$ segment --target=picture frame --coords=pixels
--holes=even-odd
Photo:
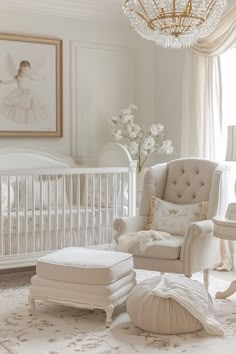
[[[7,34],[0,34],[0,137],[63,137],[62,120],[62,40],[55,38],[49,38]]]
[[[236,203],[229,203],[226,213],[225,218],[229,220],[236,220]]]

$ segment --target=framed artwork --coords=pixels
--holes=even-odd
[[[7,34],[0,34],[0,137],[62,137],[62,40],[51,38],[43,38],[23,36]]]

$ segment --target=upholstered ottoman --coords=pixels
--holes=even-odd
[[[177,274],[166,274],[162,276],[159,276],[144,280],[136,285],[127,298],[127,312],[132,322],[138,327],[146,331],[161,334],[177,334],[193,332],[203,328],[211,335],[218,336],[222,336],[224,333],[219,322],[215,319],[212,301],[211,297],[202,283]]]
[[[70,247],[54,252],[39,259],[36,268],[36,275],[32,277],[29,298],[29,311],[31,315],[35,309],[35,300],[43,300],[81,308],[85,308],[92,309],[96,308],[105,310],[106,314],[106,326],[109,327],[111,323],[114,307],[126,301],[127,296],[136,284],[135,273],[133,270],[133,259],[131,254],[111,251],[95,250],[77,247]]]

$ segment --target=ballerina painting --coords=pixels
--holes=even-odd
[[[0,84],[5,85],[9,85],[16,86],[4,96],[0,105],[0,113],[7,119],[23,125],[47,119],[48,115],[47,106],[43,101],[39,94],[32,86],[32,81],[37,81],[42,80],[38,75],[44,63],[44,58],[42,58],[36,66],[32,69],[30,61],[25,59],[20,61],[18,70],[10,54],[8,54],[7,59],[8,68],[11,76],[11,79],[4,80],[0,78]]]
[[[63,99],[62,90],[62,40],[57,38],[37,37],[0,33],[0,137],[60,137],[63,135],[62,126],[62,103]]]

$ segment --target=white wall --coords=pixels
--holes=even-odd
[[[165,49],[160,47],[156,47],[155,52],[155,61],[156,71],[155,76],[156,78],[155,83],[156,87],[155,91],[156,115],[159,121],[165,125],[166,138],[167,138],[172,140],[174,147],[174,154],[167,156],[157,156],[157,161],[164,161],[167,159],[180,158],[180,152],[181,131],[182,117],[182,94],[183,74],[186,51],[185,49]]]

